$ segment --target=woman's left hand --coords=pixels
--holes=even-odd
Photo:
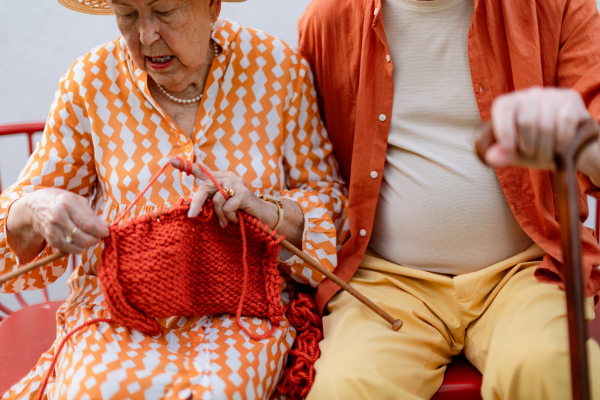
[[[193,164],[192,171],[192,175],[204,181],[198,186],[198,190],[193,195],[188,215],[190,217],[196,217],[200,212],[207,198],[211,197],[216,215],[220,225],[224,228],[230,221],[238,224],[237,210],[242,210],[251,215],[258,218],[270,227],[275,223],[270,223],[274,215],[276,223],[276,215],[268,203],[258,198],[239,175],[228,171],[209,171],[216,180],[223,188],[233,190],[233,195],[227,200],[212,181],[208,175],[204,173],[198,165]],[[174,167],[180,169],[180,160],[170,157],[169,162]]]

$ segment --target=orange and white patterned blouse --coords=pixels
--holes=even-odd
[[[211,35],[223,51],[213,62],[198,111],[193,137],[188,137],[155,102],[148,90],[146,74],[134,65],[122,38],[101,46],[75,61],[62,80],[48,119],[43,138],[16,183],[0,196],[0,275],[17,269],[20,263],[7,244],[5,222],[11,203],[38,188],[59,187],[89,198],[95,213],[108,222],[115,220],[171,155],[205,164],[209,169],[235,171],[258,193],[296,200],[304,212],[303,250],[331,271],[336,267],[336,247],[345,233],[345,196],[330,143],[319,118],[316,96],[309,68],[298,52],[273,36],[221,20]],[[296,333],[285,318],[273,336],[257,343],[240,331],[232,314],[171,318],[160,320],[165,333],[151,337],[119,325],[97,323],[74,335],[61,352],[53,375],[44,394],[50,399],[154,399],[269,398],[277,383]],[[7,393],[4,398],[34,398],[60,340],[77,326],[94,318],[109,318],[96,273],[101,262],[101,244],[83,254],[68,283],[72,293],[57,313],[57,341],[26,377]],[[169,167],[133,209],[130,218],[156,209],[193,195],[195,179]],[[7,283],[0,289],[4,292],[41,288],[55,281],[67,268],[67,259],[63,259]],[[297,280],[316,286],[323,278],[297,258],[293,257],[281,266]],[[260,318],[242,318],[242,323],[252,332],[264,333],[270,326]],[[47,246],[38,257],[43,257],[57,251]],[[289,299],[283,283],[282,300]]]

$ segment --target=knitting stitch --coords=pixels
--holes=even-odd
[[[238,210],[239,226],[229,223],[224,229],[219,225],[211,200],[207,199],[199,215],[194,218],[188,218],[189,201],[181,199],[173,208],[165,208],[153,214],[139,216],[119,225],[120,217],[110,228],[110,236],[105,239],[101,266],[98,275],[111,317],[122,324],[150,335],[158,335],[163,329],[155,319],[175,316],[206,315],[226,313],[236,314],[239,326],[253,339],[259,340],[272,334],[258,335],[250,333],[238,320],[241,315],[268,318],[272,325],[271,332],[279,325],[284,313],[279,293],[280,280],[277,263],[282,237],[275,239],[276,231],[271,232],[255,218]],[[191,171],[191,166],[180,160],[185,172]]]
[[[189,206],[181,199],[175,206],[152,215],[145,215],[128,221],[124,224],[110,226],[110,236],[106,238],[101,267],[98,274],[110,315],[124,325],[150,335],[157,335],[163,330],[155,319],[179,315],[186,316],[228,313],[235,314],[242,295],[242,289],[246,286],[247,294],[240,314],[249,316],[266,317],[274,325],[278,325],[283,315],[278,288],[280,279],[276,261],[280,246],[273,236],[260,229],[250,216],[244,215],[247,234],[247,283],[243,283],[241,228],[233,223],[222,229],[214,213],[212,202],[207,200],[199,216],[195,218],[187,217]]]

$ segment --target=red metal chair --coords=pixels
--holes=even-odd
[[[25,376],[36,363],[42,353],[49,349],[55,339],[56,323],[56,310],[65,300],[50,301],[47,289],[41,289],[42,303],[29,305],[22,295],[18,293],[13,295],[21,309],[12,310],[0,302],[0,353],[0,395]],[[6,125],[0,126],[0,137],[9,135],[13,136],[26,135],[28,140],[28,156],[34,149],[34,134],[44,130],[44,122],[29,123]],[[0,181],[0,192],[4,189]]]

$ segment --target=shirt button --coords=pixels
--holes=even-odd
[[[391,58],[389,54],[387,55],[386,56],[386,61],[389,63],[391,60]]]
[[[378,173],[376,171],[372,171],[370,174],[371,178],[376,179],[378,177]]]
[[[384,122],[386,119],[386,115],[384,114],[380,114],[379,117],[380,121]]]
[[[367,233],[365,229],[361,229],[359,232],[360,236],[365,237]]]
[[[483,91],[483,87],[480,83],[479,88],[480,93],[484,92]]]
[[[375,17],[377,15],[379,10],[377,9],[379,8],[375,8],[374,13]]]
[[[192,151],[193,150],[193,146],[191,144],[187,144],[189,145],[186,145],[185,150],[186,153],[188,153]]]

